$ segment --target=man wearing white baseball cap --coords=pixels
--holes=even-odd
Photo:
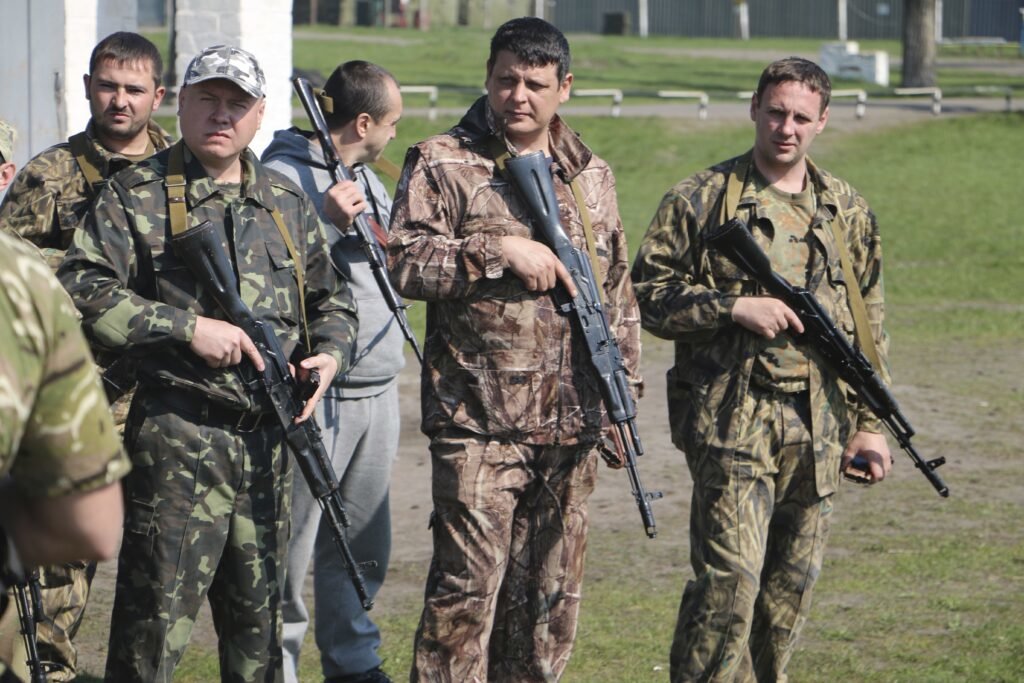
[[[310,352],[292,357],[299,381],[316,369],[322,382],[297,419],[307,420],[337,371],[346,370],[356,329],[355,305],[348,287],[332,269],[325,230],[309,197],[283,175],[265,168],[248,148],[263,118],[265,78],[254,56],[238,48],[215,45],[197,55],[186,70],[178,100],[181,142],[113,177],[94,203],[58,274],[83,316],[83,330],[95,344],[139,358],[139,386],[125,427],[125,444],[134,464],[130,480],[125,479],[125,531],[120,554],[105,679],[120,682],[169,681],[185,649],[204,598],[208,597],[218,638],[222,681],[279,681],[282,676],[281,610],[290,509],[291,470],[282,429],[264,392],[255,388],[253,368],[263,369],[263,361],[249,336],[225,319],[211,295],[177,253],[170,236],[211,221],[238,276],[242,301],[277,337],[289,357],[298,346]]]

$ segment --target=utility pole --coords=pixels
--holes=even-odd
[[[638,0],[638,25],[639,36],[646,38],[649,34],[648,0]]]

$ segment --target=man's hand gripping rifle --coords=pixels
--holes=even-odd
[[[639,476],[636,460],[644,451],[635,423],[636,407],[628,385],[625,368],[617,342],[611,332],[602,304],[589,258],[573,246],[560,222],[558,206],[547,159],[541,151],[507,159],[504,164],[509,178],[525,200],[538,231],[571,275],[577,291],[577,295],[562,307],[565,312],[571,312],[576,325],[586,341],[591,361],[596,372],[605,408],[612,426],[616,451],[627,471],[633,495],[638,506],[647,537],[656,537],[656,526],[650,502],[662,497],[661,492],[646,492]]]
[[[837,328],[821,305],[808,290],[794,286],[772,270],[769,259],[754,240],[750,232],[741,220],[734,218],[728,222],[705,233],[704,237],[709,247],[716,249],[732,261],[771,295],[781,300],[794,311],[804,326],[804,333],[794,336],[795,342],[805,344],[816,351],[830,369],[852,388],[859,398],[883,423],[902,448],[941,496],[948,497],[949,490],[936,469],[946,462],[944,456],[925,462],[910,443],[914,430],[900,410],[897,402],[862,352],[853,346]]]
[[[361,214],[353,221],[353,227],[360,241],[372,273],[385,301],[392,312],[403,334],[412,347],[418,360],[422,366],[422,352],[412,331],[405,312],[407,306],[399,297],[390,283],[381,250],[365,215]],[[295,77],[292,82],[322,148],[325,162],[335,184],[347,180],[353,180],[352,174],[339,157],[317,99],[308,81],[300,77]]]
[[[314,418],[295,425],[294,418],[299,415],[308,396],[289,371],[288,361],[273,330],[256,318],[239,296],[232,266],[211,223],[205,222],[173,238],[176,251],[206,290],[210,292],[231,323],[242,329],[256,346],[265,364],[260,380],[272,403],[278,421],[284,430],[286,441],[304,478],[322,510],[350,578],[364,608],[370,610],[373,604],[362,575],[362,568],[375,566],[374,562],[360,564],[355,561],[347,541],[345,530],[350,524],[332,466]]]

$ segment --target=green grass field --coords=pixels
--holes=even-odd
[[[791,681],[939,682],[1020,681],[1024,667],[1024,539],[1021,533],[1024,481],[1018,455],[1024,404],[1024,239],[1017,203],[1024,145],[1024,113],[934,119],[859,133],[828,131],[816,142],[815,161],[854,184],[869,200],[881,225],[886,262],[887,305],[899,396],[929,428],[914,443],[952,456],[944,473],[954,495],[941,501],[905,463],[899,479],[876,490],[844,489],[810,621],[790,669]],[[685,504],[664,502],[656,511],[666,533],[652,543],[633,526],[594,526],[577,647],[564,680],[575,683],[667,681],[667,653],[682,584],[688,576]],[[622,216],[634,251],[663,193],[682,177],[750,146],[751,126],[710,125],[698,130],[663,119],[574,118],[570,122],[616,172]],[[800,41],[736,43],[572,37],[578,84],[590,87],[628,82],[643,90],[654,83],[719,92],[751,88],[763,63],[662,56],[633,48],[711,45],[746,49],[801,45]],[[357,57],[385,63],[405,83],[427,82],[469,89],[482,83],[487,35],[470,32],[424,34],[392,31],[378,36],[412,41],[399,45],[368,42],[378,33],[349,30],[362,39],[350,44],[296,39],[295,64],[325,72],[339,61]],[[400,679],[409,668],[412,637],[421,604],[416,596],[374,614],[384,633],[386,668]],[[204,681],[216,679],[216,659],[207,643],[193,642],[175,680]],[[430,122],[408,117],[387,156],[399,162],[405,147],[443,129],[453,121]],[[312,650],[303,657],[303,680],[317,680],[318,664]],[[962,83],[975,76],[940,71],[940,81]],[[393,576],[421,574],[420,566],[395,566]],[[983,76],[989,84],[1020,85],[1004,78]],[[666,353],[664,346],[648,343],[651,353]]]

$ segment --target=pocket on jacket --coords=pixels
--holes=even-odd
[[[487,434],[512,436],[534,432],[545,427],[555,417],[544,414],[544,409],[551,404],[539,395],[543,379],[542,357],[540,353],[519,350],[513,351],[498,350],[485,353],[458,354],[456,360],[467,374],[465,405],[466,414],[471,420],[479,422]]]

